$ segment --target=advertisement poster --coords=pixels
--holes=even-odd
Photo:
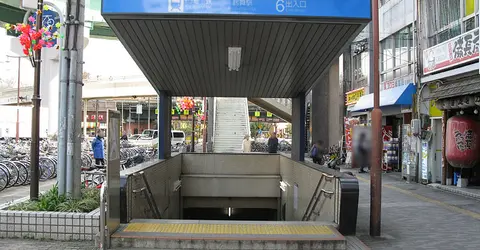
[[[411,128],[409,124],[404,124],[402,127],[402,156],[401,160],[402,170],[402,177],[405,177],[409,175],[410,155],[411,143],[410,139],[411,135]]]
[[[384,144],[385,142],[389,142],[393,137],[393,130],[392,126],[383,126],[383,128],[382,135]]]
[[[422,167],[421,171],[422,175],[422,180],[427,180],[428,182],[428,142],[424,141],[422,141]]]

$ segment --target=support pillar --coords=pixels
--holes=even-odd
[[[159,92],[158,109],[158,140],[159,138],[158,145],[158,155],[159,159],[167,159],[171,157],[171,114],[172,102],[171,97],[165,92]]]
[[[215,106],[214,97],[208,97],[207,100],[208,105],[207,106],[207,152],[212,153],[213,151],[213,143],[214,125],[214,119],[215,114],[214,113],[215,109],[214,104]]]
[[[305,155],[305,148],[306,140],[305,133],[306,135],[305,122],[305,93],[300,93],[297,97],[292,99],[292,149],[291,158],[296,161],[304,161]]]

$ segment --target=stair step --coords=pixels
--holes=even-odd
[[[198,221],[150,220],[134,220],[129,224],[123,225],[112,235],[110,247],[128,249],[136,248],[151,249],[187,249],[191,250],[204,249],[247,249],[251,250],[270,249],[287,249],[291,250],[310,249],[346,249],[347,245],[345,237],[338,232],[334,227],[327,223],[317,222],[267,222],[235,221]],[[170,233],[163,233],[165,229]],[[209,233],[201,233],[209,230]],[[296,229],[300,228],[300,233]]]

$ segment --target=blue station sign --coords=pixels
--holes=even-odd
[[[163,15],[168,14],[185,14],[242,15],[277,16],[291,16],[304,17],[327,18],[364,19],[371,19],[371,0],[134,0],[103,0],[102,14],[159,14]]]

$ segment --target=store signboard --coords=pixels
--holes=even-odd
[[[413,74],[411,74],[406,76],[397,78],[392,80],[385,81],[380,84],[380,89],[381,91],[397,87],[410,84],[411,83],[413,83]]]
[[[428,142],[424,141],[422,141],[422,153],[421,166],[422,180],[428,180]]]
[[[358,102],[359,99],[364,95],[365,95],[365,88],[361,88],[354,90],[350,91],[345,94],[346,96],[346,106],[353,105]]]
[[[423,51],[423,70],[424,74],[429,74],[452,67],[457,65],[475,60],[478,60],[479,54],[479,28],[469,31],[435,46],[429,48]]]

